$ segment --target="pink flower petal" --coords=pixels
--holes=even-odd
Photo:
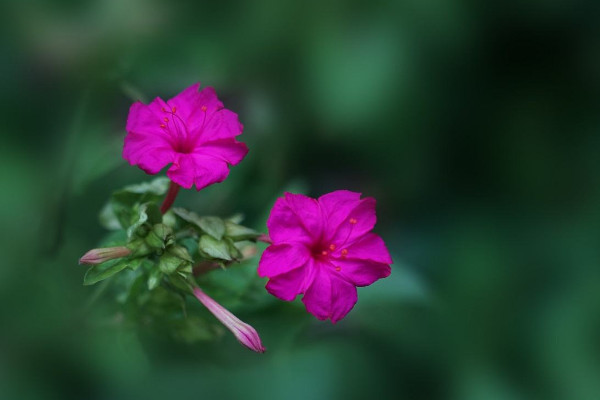
[[[200,190],[209,185],[222,182],[228,177],[230,171],[226,162],[209,156],[193,155],[193,157],[196,167],[196,174],[195,181],[196,189]]]
[[[172,165],[167,171],[167,175],[171,180],[179,185],[184,188],[188,189],[192,187],[197,173],[195,164],[193,159],[191,155],[187,154],[177,154],[175,159]]]
[[[302,300],[306,307],[307,311],[314,315],[321,320],[330,319],[334,323],[343,318],[354,306],[357,300],[357,292],[355,286],[343,279],[339,276],[331,272],[330,266],[323,263],[315,262],[316,273],[315,277],[303,296]]]
[[[229,169],[226,162],[213,157],[193,154],[178,154],[178,160],[167,170],[167,176],[174,182],[185,188],[191,188],[195,183],[197,191],[207,186],[224,181],[227,177],[229,173]]]
[[[366,286],[370,285],[379,279],[389,276],[391,272],[391,267],[387,264],[380,263],[367,260],[345,259],[338,259],[330,261],[341,277],[355,286]]]
[[[201,83],[197,83],[189,87],[173,98],[168,101],[168,106],[171,111],[174,106],[176,111],[186,122],[189,131],[198,134],[199,130],[208,122],[217,111],[223,109],[223,103],[217,97],[215,90],[211,87],[207,87],[200,91],[198,91]]]
[[[158,117],[151,111],[149,107],[137,101],[131,106],[127,124],[127,130],[129,133],[124,140],[123,156],[132,165],[137,165],[147,173],[154,174],[158,172],[172,161],[173,157],[173,152],[169,136],[165,130],[160,127],[161,123]]]
[[[316,200],[301,194],[294,194],[286,192],[285,197],[289,207],[297,216],[302,226],[304,226],[306,231],[316,240],[320,239],[323,226],[323,218],[318,201]]]
[[[297,214],[295,209],[292,209],[288,203],[287,198],[278,198],[275,203],[271,211],[267,224],[269,230],[269,234],[274,243],[287,243],[298,242],[308,244],[312,244],[314,239],[310,232],[305,227],[302,220]]]
[[[263,253],[259,262],[258,273],[260,277],[272,277],[286,273],[293,269],[303,266],[309,260],[310,254],[308,250],[305,246],[298,244],[276,244],[268,246]]]
[[[229,164],[234,165],[238,164],[246,155],[248,151],[247,145],[232,138],[228,139],[222,139],[204,143],[198,147],[194,152],[195,154],[204,155],[208,155],[225,161]]]
[[[335,231],[329,226],[325,236],[339,248],[345,247],[372,230],[376,222],[375,206],[376,202],[374,198],[364,198],[353,208],[347,214],[346,219],[341,222]]]
[[[199,136],[200,143],[203,143],[220,139],[232,138],[241,134],[243,130],[243,125],[239,122],[237,114],[227,109],[221,109],[207,117],[206,121],[202,123],[196,131]]]
[[[308,271],[307,268],[296,268],[284,273],[270,278],[266,286],[266,290],[271,294],[280,299],[286,301],[292,301],[299,294],[303,293],[308,275]]]
[[[392,264],[393,262],[391,257],[382,239],[377,235],[373,233],[367,233],[349,246],[350,247],[344,248],[338,247],[332,255],[337,258],[348,258],[364,260],[369,260],[380,263],[387,264]]]
[[[341,223],[347,221],[349,212],[356,207],[360,202],[360,195],[362,194],[346,190],[339,190],[321,196],[318,200],[319,203],[327,220],[328,230],[335,231]]]

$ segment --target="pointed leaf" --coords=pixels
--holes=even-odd
[[[200,228],[206,233],[210,235],[217,240],[221,240],[225,232],[225,225],[222,219],[216,217],[209,216],[205,217],[201,217],[199,223]]]
[[[212,258],[230,261],[232,257],[229,251],[229,247],[227,243],[223,241],[217,240],[211,236],[207,235],[202,235],[199,241],[199,250],[201,251],[209,257]]]
[[[240,241],[244,240],[255,239],[261,235],[260,233],[250,228],[234,223],[230,221],[225,221],[225,235],[229,237],[235,241]]]
[[[220,241],[225,233],[225,225],[224,221],[220,218],[212,216],[202,216],[202,217],[195,213],[181,208],[174,208],[173,211],[174,213],[185,221],[195,225],[200,228],[203,232],[208,234]]]
[[[92,285],[103,280],[108,278],[116,274],[129,266],[132,260],[122,259],[115,259],[103,263],[98,265],[95,265],[88,269],[84,277],[84,285]]]
[[[150,290],[151,291],[157,287],[160,283],[163,275],[159,268],[155,268],[153,269],[152,269],[149,275],[147,283],[149,291]]]

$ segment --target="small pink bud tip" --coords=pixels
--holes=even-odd
[[[263,346],[260,338],[256,330],[251,326],[240,320],[234,315],[210,297],[199,288],[194,288],[193,292],[195,297],[226,327],[234,334],[236,338],[241,344],[254,351],[259,353],[263,353],[267,350]]]
[[[118,258],[125,257],[131,254],[131,250],[123,246],[113,247],[105,248],[93,249],[84,254],[79,260],[79,264],[92,265],[96,265],[104,262],[110,260]]]

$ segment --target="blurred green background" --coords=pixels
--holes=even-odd
[[[595,0],[517,1],[490,2],[433,0],[188,2],[150,0],[36,1],[2,3],[0,86],[2,141],[0,148],[0,211],[2,239],[0,278],[0,399],[14,399],[249,398],[308,399],[392,398],[397,399],[600,399],[600,4]],[[297,303],[283,303],[265,294],[257,304],[233,306],[232,310],[260,332],[268,353],[259,356],[241,347],[228,332],[216,341],[183,344],[164,333],[134,329],[109,313],[109,295],[90,303],[95,288],[81,286],[85,269],[76,260],[104,237],[96,216],[113,189],[148,178],[120,157],[128,106],[137,98],[170,97],[196,81],[214,87],[227,107],[239,113],[250,153],[225,182],[200,192],[186,191],[176,201],[203,214],[228,215],[244,211],[249,225],[262,230],[272,203],[286,189],[315,196],[344,187],[378,198],[376,232],[384,237],[395,261],[390,277],[360,290],[357,307],[337,325],[315,320]],[[253,280],[258,257],[223,279]]]

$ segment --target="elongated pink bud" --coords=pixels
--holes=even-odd
[[[79,260],[79,264],[96,265],[112,259],[119,258],[127,256],[131,254],[131,250],[123,246],[113,247],[105,248],[93,249],[84,254]]]
[[[199,288],[194,288],[193,292],[196,298],[220,321],[232,332],[241,344],[256,352],[262,353],[266,350],[263,346],[260,338],[256,330],[251,326],[240,320],[234,315],[210,297]]]

